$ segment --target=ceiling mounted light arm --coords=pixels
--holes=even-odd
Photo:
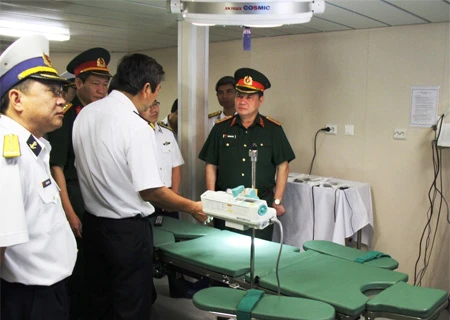
[[[257,27],[280,26],[286,24],[299,24],[309,22],[314,14],[319,14],[324,12],[325,6],[324,0],[284,0],[254,1],[236,0],[233,2],[229,2],[217,0],[168,0],[168,5],[171,12],[181,14],[185,21],[199,25],[241,25]]]

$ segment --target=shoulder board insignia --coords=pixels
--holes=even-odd
[[[158,125],[162,127],[171,131],[173,131],[173,129],[169,126],[164,123],[165,122],[160,121],[156,122],[158,123]]]
[[[73,104],[69,102],[70,103],[68,103],[63,107],[63,111],[64,115],[71,107],[72,109]]]
[[[234,117],[235,116],[227,116],[227,117],[220,119],[214,122],[216,123],[214,124],[218,124],[228,120]]]
[[[281,122],[278,121],[270,117],[266,116],[265,117],[266,119],[278,125],[279,126],[281,126]]]
[[[3,157],[6,158],[13,158],[18,157],[21,155],[19,141],[18,136],[14,134],[7,134],[4,136],[3,153]]]
[[[220,111],[212,112],[214,113],[209,113],[208,116],[209,119],[220,115],[222,112],[223,111],[218,110]]]
[[[27,139],[27,144],[30,149],[35,155],[37,157],[40,153],[42,148],[41,147],[36,140],[32,134],[30,134],[30,136],[28,140]]]

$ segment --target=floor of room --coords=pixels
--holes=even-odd
[[[158,295],[157,300],[153,306],[152,313],[152,320],[217,320],[217,315],[197,309],[194,305],[191,299],[183,298],[171,298],[169,294],[169,289],[167,277],[164,277],[160,279],[154,279],[155,285]],[[442,312],[437,320],[450,320],[450,315],[448,309],[447,309]],[[384,320],[380,318],[376,320]]]
[[[169,288],[167,278],[166,276],[160,279],[154,279],[154,281],[158,296],[156,301],[152,309],[152,320],[216,320],[216,315],[198,309],[193,305],[192,299],[182,298],[171,298],[169,294]]]

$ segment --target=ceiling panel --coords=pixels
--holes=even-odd
[[[51,52],[79,52],[94,46],[104,47],[112,52],[132,52],[177,46],[177,23],[178,15],[171,14],[167,9],[166,0],[9,0],[0,0],[1,18],[23,21],[32,21],[50,25],[58,25],[63,24],[69,27],[71,34],[71,40],[66,42],[51,42]],[[289,25],[276,28],[252,29],[252,38],[279,36],[308,33],[338,31],[446,21],[450,21],[450,0],[327,0],[324,14],[313,17],[309,23],[298,25]],[[242,28],[229,26],[210,27],[210,42],[242,39]],[[14,39],[0,36],[0,51],[4,50]]]
[[[403,25],[418,24],[428,22],[427,20],[411,14],[387,2],[376,0],[363,0],[365,1],[355,0],[351,1],[349,0],[345,1],[341,0],[330,0],[326,2],[328,3],[327,11],[329,12],[332,8],[337,7],[341,8],[344,11],[349,11],[360,17],[364,17],[367,21],[371,20],[379,25],[375,25],[372,27],[381,27]],[[342,13],[338,13],[339,17],[342,17]],[[362,26],[358,26],[355,28],[365,28]],[[364,23],[365,19],[358,22]]]
[[[387,2],[400,8],[410,13],[421,17],[431,22],[445,22],[450,20],[450,1],[438,0],[420,0],[414,1],[394,0],[390,0],[385,2]]]

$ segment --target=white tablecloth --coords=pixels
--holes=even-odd
[[[345,244],[345,239],[352,237],[356,240],[356,233],[361,229],[361,241],[370,248],[372,247],[373,231],[373,216],[370,184],[323,177],[311,176],[303,174],[290,173],[287,185],[283,199],[283,203],[287,212],[279,218],[283,226],[284,243],[302,248],[303,243],[308,240],[328,240],[341,244]],[[280,241],[280,231],[275,225],[273,236],[273,241]]]

